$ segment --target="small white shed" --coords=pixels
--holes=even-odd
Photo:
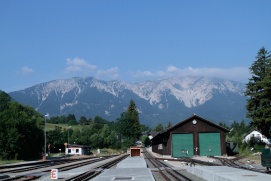
[[[90,147],[88,146],[80,145],[71,144],[67,145],[67,146],[65,150],[65,154],[72,155],[89,155],[90,153]]]

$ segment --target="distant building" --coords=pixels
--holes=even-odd
[[[81,145],[69,144],[65,150],[65,154],[72,155],[89,155],[90,153],[90,147],[88,146]]]
[[[243,141],[244,142],[248,142],[252,137],[257,138],[263,142],[267,144],[271,144],[269,139],[258,131],[256,130],[251,131],[248,135],[246,135]]]

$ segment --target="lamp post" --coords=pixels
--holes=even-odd
[[[44,141],[45,139],[44,146],[44,151],[45,161],[46,159],[46,117],[50,117],[49,116],[48,112],[45,116],[44,114],[45,123],[43,124],[45,125],[44,132]]]
[[[68,128],[68,140],[67,149],[69,146],[69,131],[71,127],[70,125]]]

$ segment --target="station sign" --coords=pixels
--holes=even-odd
[[[51,169],[51,179],[58,179],[58,169]]]

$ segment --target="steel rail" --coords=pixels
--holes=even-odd
[[[76,163],[71,165],[59,167],[58,169],[61,171],[65,171],[69,170],[83,166],[93,163],[94,163],[117,156],[118,155],[110,155],[112,156],[101,157],[97,159],[86,160],[88,161],[82,160],[85,162]],[[36,176],[35,173],[37,172],[32,172],[34,173],[12,177],[1,180],[2,181],[12,181],[19,180],[17,181],[28,180],[35,180],[41,177],[42,176]],[[51,172],[51,167],[50,169],[44,170],[41,172]],[[32,168],[31,166],[29,170],[32,170]],[[6,171],[5,173],[7,173]]]
[[[96,167],[95,168],[81,174],[65,180],[66,181],[86,181],[93,178],[97,176],[106,169],[109,168],[110,168],[118,163],[124,159],[128,157],[128,154],[126,154],[116,159],[106,163],[100,166]]]
[[[158,160],[154,157],[147,151],[145,151],[144,154],[155,167],[158,168],[159,172],[163,177],[166,181],[171,181],[173,177],[175,180],[180,181],[192,181],[191,179],[182,174],[165,164],[161,161]],[[171,178],[164,173],[165,172],[172,177],[172,178]]]

